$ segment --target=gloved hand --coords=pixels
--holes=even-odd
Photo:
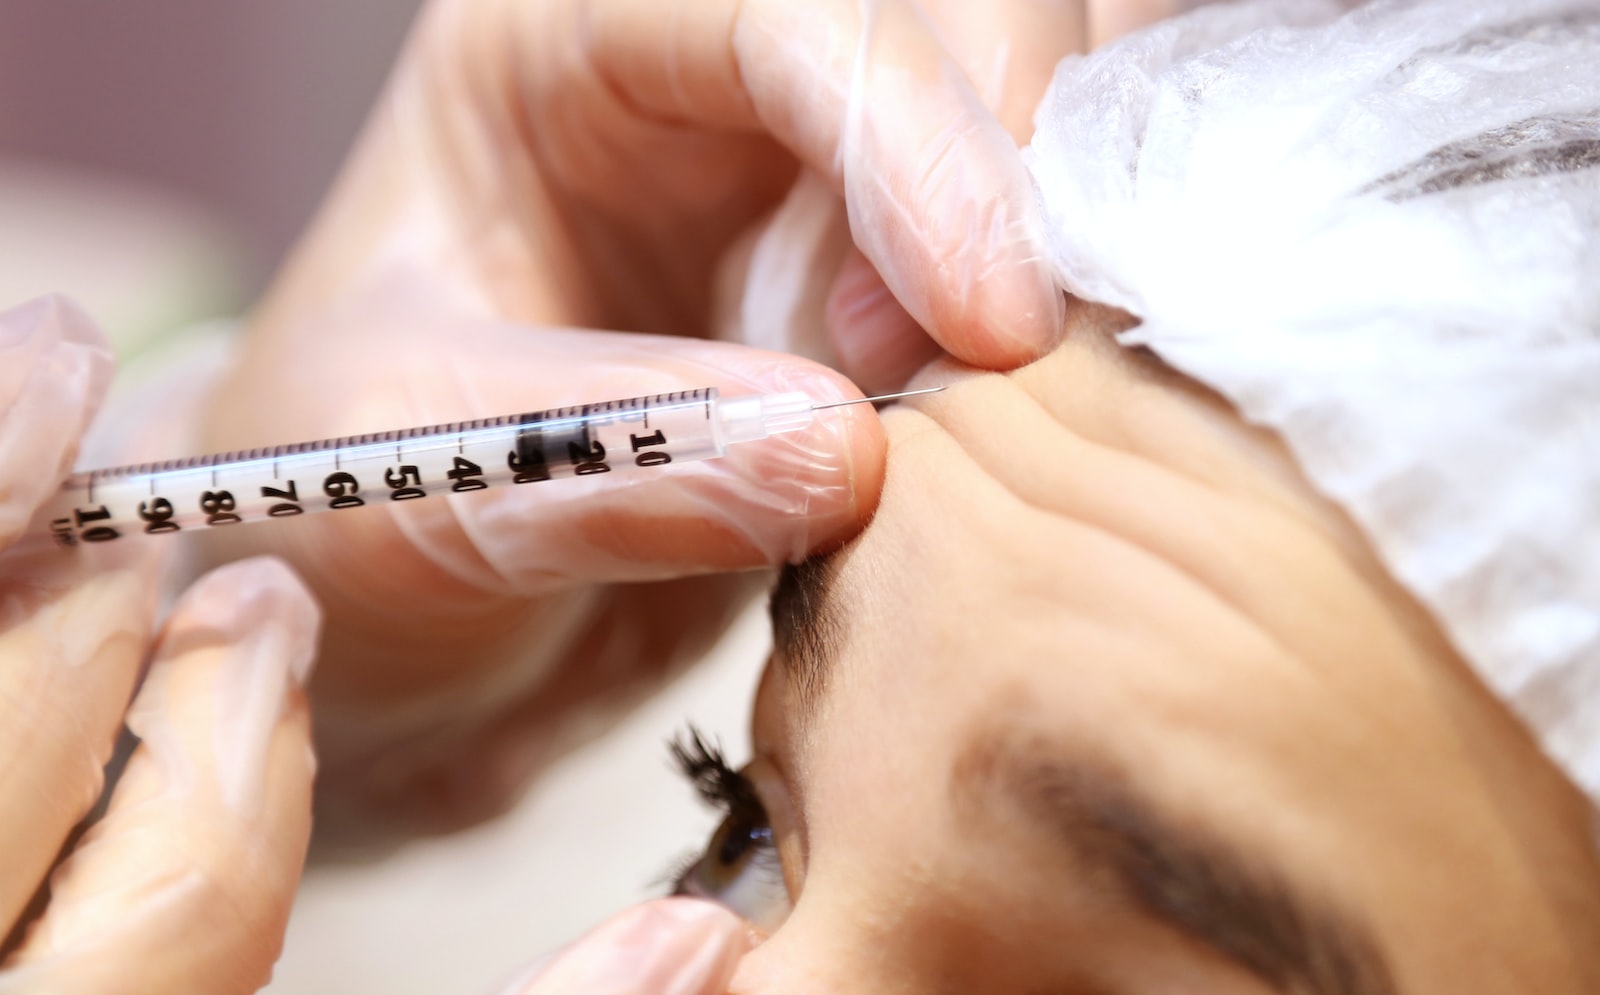
[[[1037,357],[1058,335],[1061,302],[1033,240],[1035,200],[1015,145],[1058,57],[1085,41],[1083,2],[933,3],[931,22],[901,0],[874,3],[761,0],[435,0],[425,11],[396,75],[328,204],[252,321],[243,356],[203,422],[198,449],[227,449],[493,415],[702,385],[733,393],[803,390],[820,400],[860,396],[844,376],[791,356],[702,339],[713,322],[719,267],[730,248],[780,200],[802,169],[822,178],[847,209],[856,254],[834,274],[832,338],[847,372],[890,383],[939,347],[980,366],[1011,367]],[[871,411],[847,407],[803,432],[645,480],[590,479],[488,491],[216,533],[212,557],[282,551],[319,595],[329,619],[317,685],[321,828],[363,811],[386,828],[449,829],[501,810],[531,772],[593,725],[597,711],[631,699],[707,647],[751,588],[726,573],[795,559],[854,534],[874,508],[883,469],[883,438]]]
[[[727,910],[708,903],[683,899],[665,899],[625,911],[566,949],[530,968],[499,995],[722,995],[742,958],[752,943],[749,927]]]
[[[186,593],[157,636],[152,592],[159,546],[127,543],[67,550],[13,547],[34,512],[58,487],[111,371],[111,353],[88,319],[64,301],[46,299],[0,314],[0,550],[0,708],[0,935],[10,934],[0,955],[0,993],[246,993],[264,984],[278,952],[309,836],[312,769],[307,708],[299,687],[308,673],[318,615],[303,587],[281,563],[269,560],[243,561],[209,574]],[[103,772],[125,718],[139,738],[103,815],[80,837],[73,832],[102,791]],[[130,710],[128,703],[155,638],[154,660]]]

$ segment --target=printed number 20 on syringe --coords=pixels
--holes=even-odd
[[[517,485],[620,471],[639,471],[725,455],[729,446],[809,427],[819,409],[929,392],[920,391],[818,405],[802,393],[722,398],[711,387],[506,416],[72,474],[35,524],[61,546],[110,541],[136,534],[166,534],[423,498],[436,493],[467,493],[506,483]]]

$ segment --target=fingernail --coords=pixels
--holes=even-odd
[[[151,733],[170,734],[162,724],[176,721],[169,708],[176,695],[169,690],[175,666],[205,666],[200,660],[182,660],[190,654],[222,654],[208,677],[212,685],[212,763],[223,800],[236,811],[248,812],[259,803],[267,752],[292,688],[303,686],[310,674],[320,625],[320,610],[298,577],[279,560],[259,556],[216,569],[196,582],[179,600],[159,644],[151,674],[128,720],[131,729],[149,742]],[[152,742],[159,753],[170,753]]]
[[[622,914],[557,955],[545,969],[527,981],[507,990],[506,995],[680,995],[699,995],[721,990],[748,947],[748,933],[743,923],[729,911],[708,903],[684,899],[668,899],[642,906]]]

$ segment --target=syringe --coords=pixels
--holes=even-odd
[[[468,493],[499,485],[541,483],[564,477],[650,470],[674,464],[724,456],[730,446],[808,427],[819,409],[886,400],[943,390],[934,388],[817,404],[806,393],[790,393],[723,398],[711,387],[476,420],[74,473],[34,522],[60,546],[105,542],[134,535],[178,533],[422,498],[435,493]]]

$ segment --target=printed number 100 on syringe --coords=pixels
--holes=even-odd
[[[43,517],[50,538],[63,547],[114,540],[130,534],[160,534],[361,507],[370,503],[407,501],[438,493],[469,493],[502,483],[526,484],[566,477],[651,468],[724,454],[731,438],[715,390],[707,388],[478,420],[79,473],[70,477]]]
[[[73,474],[36,520],[32,532],[69,547],[141,534],[155,535],[363,507],[370,503],[407,501],[438,493],[469,493],[501,483],[522,484],[624,471],[639,471],[726,455],[730,446],[808,427],[819,410],[937,392],[942,386],[818,404],[800,392],[721,398],[715,388],[702,388],[506,416],[114,468]]]

